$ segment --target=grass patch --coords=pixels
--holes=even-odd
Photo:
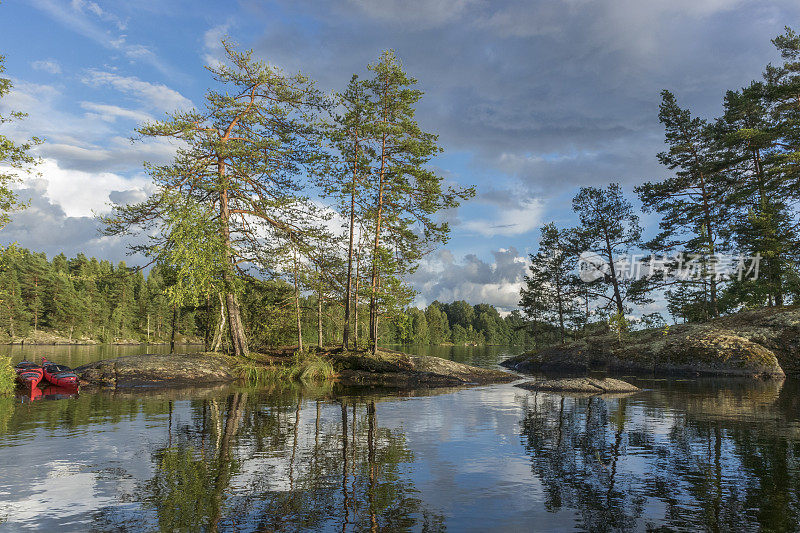
[[[16,372],[12,366],[10,357],[6,356],[0,356],[0,396],[9,396],[14,394],[16,383]]]
[[[322,356],[304,351],[299,351],[282,361],[272,361],[264,362],[251,359],[236,362],[234,366],[244,380],[251,384],[263,384],[278,381],[316,382],[323,381],[328,381],[335,377],[336,372],[330,361]]]

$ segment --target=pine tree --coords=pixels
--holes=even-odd
[[[601,301],[601,308],[613,307],[617,314],[622,315],[626,312],[624,305],[626,301],[639,304],[649,301],[646,295],[648,288],[644,279],[633,279],[621,275],[617,261],[624,256],[628,255],[640,245],[642,231],[632,205],[624,197],[621,187],[617,184],[611,184],[606,188],[582,187],[573,200],[573,210],[579,215],[580,225],[576,231],[581,247],[590,254],[602,258],[608,270],[607,274],[589,283],[587,287],[590,297]]]
[[[366,84],[354,75],[343,93],[338,95],[338,102],[343,112],[337,115],[328,130],[328,134],[338,155],[329,172],[323,173],[320,179],[324,195],[334,200],[336,208],[347,221],[347,267],[344,300],[344,318],[342,344],[345,349],[349,348],[351,328],[351,317],[353,313],[355,249],[361,228],[358,222],[364,218],[364,195],[366,184],[366,178],[370,173],[370,143],[373,139],[367,137],[370,131],[370,123],[374,121],[372,101],[368,97]]]
[[[726,204],[734,214],[726,229],[737,246],[738,252],[762,258],[760,267],[762,274],[758,280],[733,281],[728,292],[741,294],[738,302],[747,299],[751,304],[766,299],[772,304],[783,305],[785,273],[794,260],[797,238],[791,214],[792,190],[775,164],[778,142],[770,117],[765,85],[757,81],[740,91],[729,91],[725,98],[725,112],[718,126],[725,162],[729,193],[726,198]]]
[[[710,317],[719,316],[717,280],[712,263],[715,259],[715,254],[722,252],[726,244],[721,241],[720,228],[727,224],[724,215],[724,201],[726,189],[720,175],[721,165],[714,140],[714,132],[707,122],[691,115],[690,111],[679,107],[673,94],[665,90],[662,94],[659,118],[665,128],[665,139],[670,149],[658,154],[659,161],[667,168],[675,171],[675,175],[660,182],[648,182],[636,189],[646,211],[655,211],[662,214],[661,231],[646,247],[654,252],[661,254],[678,251],[702,255],[703,275],[710,286],[708,305]]]
[[[578,250],[579,242],[574,231],[560,229],[551,223],[542,227],[538,253],[530,255],[529,274],[524,278],[525,285],[522,289],[519,305],[531,319],[546,320],[554,316],[559,329],[561,342],[565,343],[566,333],[565,323],[581,313],[579,297],[582,283],[577,275]]]
[[[463,200],[475,195],[473,189],[442,188],[443,178],[425,166],[441,150],[436,143],[436,136],[421,130],[415,119],[415,106],[422,96],[422,91],[413,88],[417,81],[407,75],[393,52],[388,50],[370,67],[373,77],[367,81],[373,104],[374,120],[366,129],[368,138],[373,139],[371,150],[374,158],[373,171],[370,175],[369,191],[375,196],[368,212],[368,226],[372,233],[370,285],[370,349],[375,353],[378,343],[378,324],[380,315],[387,311],[395,312],[409,304],[412,293],[402,286],[401,277],[415,268],[419,259],[437,243],[446,242],[449,232],[449,224],[436,222],[433,216],[440,210],[455,207]]]
[[[222,88],[207,92],[203,111],[174,112],[168,120],[145,125],[138,130],[145,137],[162,137],[181,140],[188,146],[180,150],[171,165],[147,167],[158,191],[143,203],[117,207],[114,213],[104,219],[107,233],[112,235],[161,226],[165,220],[181,212],[174,207],[185,199],[203,209],[204,220],[218,231],[222,254],[221,280],[230,338],[235,356],[247,356],[248,346],[237,295],[237,278],[243,264],[270,261],[259,252],[264,238],[294,237],[298,229],[285,221],[289,214],[305,208],[311,203],[298,194],[303,187],[297,176],[319,162],[320,144],[312,114],[326,103],[303,75],[287,76],[275,68],[252,58],[252,52],[237,53],[228,42],[223,42],[229,63],[208,68]],[[160,244],[164,250],[175,246],[166,240],[175,235],[166,231]],[[209,278],[215,275],[213,265],[203,265]],[[202,243],[194,242],[181,244],[190,249]],[[141,251],[153,253],[153,247],[149,246]]]

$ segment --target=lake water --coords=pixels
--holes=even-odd
[[[138,394],[98,392],[58,401],[21,399],[0,401],[0,530],[101,531],[115,530],[326,531],[565,531],[645,531],[649,530],[796,531],[800,528],[800,385],[796,382],[754,382],[727,380],[635,380],[645,391],[621,398],[583,398],[525,391],[508,384],[471,388],[393,393],[334,388],[260,388],[224,387]],[[491,367],[518,348],[425,348],[418,351]],[[142,347],[52,348],[49,356],[72,365],[116,353],[137,353]]]

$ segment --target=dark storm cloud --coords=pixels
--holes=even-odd
[[[507,173],[519,179],[532,193],[550,195],[568,187],[609,182],[638,183],[659,173],[655,155],[662,147],[663,134],[657,118],[660,89],[669,88],[678,94],[681,103],[704,115],[717,114],[725,90],[740,87],[759,75],[767,61],[777,59],[769,40],[800,15],[800,5],[796,1],[748,2],[737,0],[575,0],[527,2],[481,2],[464,0],[427,2],[359,1],[284,5],[295,24],[285,25],[285,19],[264,19],[267,29],[255,46],[261,55],[291,70],[305,69],[326,88],[341,88],[352,72],[359,72],[384,49],[393,47],[426,92],[419,115],[424,126],[438,133],[447,149],[471,151],[481,172]]]

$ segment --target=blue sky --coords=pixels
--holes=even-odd
[[[108,203],[142,199],[149,189],[141,161],[167,161],[175,148],[164,142],[130,143],[129,138],[140,121],[161,117],[167,111],[199,104],[211,80],[202,66],[220,58],[219,38],[227,35],[262,58],[289,71],[303,70],[325,90],[337,90],[385,49],[394,48],[426,94],[417,112],[423,128],[439,134],[445,153],[433,163],[448,180],[477,187],[478,197],[447,217],[453,221],[452,241],[427,259],[412,279],[422,304],[434,299],[492,303],[506,310],[515,306],[527,253],[535,250],[541,223],[573,224],[570,201],[580,186],[620,181],[629,193],[635,184],[667,176],[654,157],[663,146],[663,134],[657,118],[660,89],[675,91],[680,103],[709,118],[719,113],[724,90],[737,88],[760,76],[766,62],[778,60],[769,41],[787,25],[797,26],[800,5],[796,1],[694,0],[547,0],[528,2],[450,0],[277,2],[249,1],[219,3],[178,1],[94,2],[86,0],[5,0],[0,6],[0,53],[7,55],[6,74],[14,80],[14,92],[0,102],[0,112],[16,108],[30,113],[25,123],[2,126],[4,134],[21,139],[35,134],[47,139],[38,151],[43,159],[40,176],[25,181],[21,193],[32,205],[0,233],[0,240],[53,254],[83,252],[115,260],[124,258],[124,242],[99,236],[91,212],[107,209]],[[642,218],[652,229],[653,217]]]

